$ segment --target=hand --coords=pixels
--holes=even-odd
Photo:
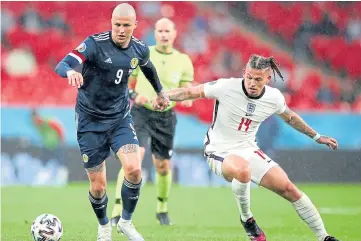
[[[80,73],[73,70],[71,70],[67,72],[68,82],[70,86],[71,84],[74,88],[76,85],[79,89],[83,84],[83,77]]]
[[[156,110],[164,110],[169,106],[169,102],[170,102],[168,97],[165,93],[165,92],[162,91],[158,93],[157,97],[153,103],[153,108]]]
[[[146,97],[139,95],[137,95],[135,99],[135,103],[138,105],[143,106],[145,105],[146,102],[147,104],[148,100]]]
[[[191,107],[193,105],[193,101],[191,100],[184,100],[186,101],[182,101],[180,104],[184,107]]]
[[[320,144],[324,144],[328,146],[330,149],[335,150],[338,148],[338,143],[336,139],[329,137],[325,136],[321,136],[316,142]]]

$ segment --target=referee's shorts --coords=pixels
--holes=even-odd
[[[141,106],[134,104],[131,110],[131,115],[134,123],[134,127],[141,147],[146,147],[150,141],[151,150],[154,155],[158,159],[162,160],[171,158],[174,140],[175,130],[177,121],[176,114],[173,109],[163,112],[153,111]]]

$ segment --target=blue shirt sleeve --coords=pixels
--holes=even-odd
[[[148,80],[152,86],[156,93],[157,93],[161,92],[163,88],[161,84],[156,70],[152,62],[148,59],[148,60],[145,65],[140,65],[140,68],[144,75]]]
[[[81,64],[86,61],[93,61],[95,58],[97,49],[96,48],[96,44],[94,40],[90,37],[88,37],[75,49],[72,51],[61,60],[58,64],[55,69],[55,72],[59,75],[64,78],[67,77],[67,71],[71,70],[75,67]]]
[[[148,47],[146,45],[143,49],[142,54],[142,59],[139,64],[140,66],[144,66],[147,65],[148,61],[149,63],[150,56],[150,52]]]
[[[73,54],[77,56],[82,59],[82,62],[85,62],[86,60],[90,61],[94,61],[97,51],[95,40],[90,37],[88,37],[75,49],[71,52]]]

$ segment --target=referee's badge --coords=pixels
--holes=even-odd
[[[247,108],[247,113],[253,113],[255,111],[256,105],[253,103],[248,103]]]
[[[132,58],[131,62],[130,63],[131,68],[135,69],[138,65],[138,61],[139,62],[137,58]]]

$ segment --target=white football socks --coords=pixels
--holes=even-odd
[[[246,183],[239,182],[238,180],[234,179],[233,178],[232,185],[232,190],[234,194],[241,217],[242,222],[246,222],[249,218],[253,217],[253,216],[250,210],[250,182]]]
[[[299,200],[298,200],[292,203],[293,206],[298,214],[301,218],[310,228],[316,235],[319,241],[324,241],[325,237],[329,235],[327,233],[326,231],[321,217],[319,213],[316,208],[308,197],[304,192],[302,196]]]

